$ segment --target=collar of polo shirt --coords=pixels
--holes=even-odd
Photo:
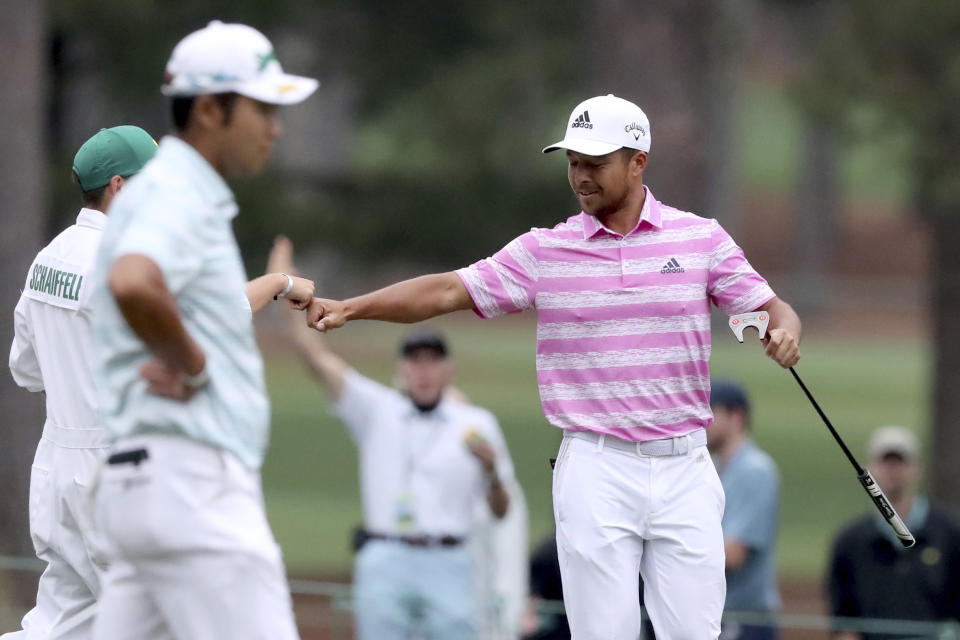
[[[632,233],[645,221],[657,228],[662,228],[662,216],[659,204],[648,187],[644,185],[646,196],[637,227],[628,234]],[[605,231],[609,234],[614,235],[620,235],[603,226],[596,217],[582,212],[583,224],[583,236],[585,240],[595,236],[601,231]]]
[[[229,218],[235,217],[239,211],[232,191],[223,178],[192,146],[175,136],[165,136],[161,141],[157,154],[170,155],[175,158],[175,163],[189,166],[189,171],[184,173],[190,176],[190,184],[202,198]]]

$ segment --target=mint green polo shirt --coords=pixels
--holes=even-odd
[[[246,276],[231,222],[238,210],[233,195],[224,180],[194,148],[176,137],[164,137],[153,159],[127,183],[110,207],[98,257],[93,304],[94,345],[100,404],[107,431],[114,441],[145,432],[180,435],[231,452],[250,469],[258,469],[262,463],[269,436],[269,404],[265,387],[262,359],[254,338],[252,314],[245,292]],[[147,383],[140,377],[139,368],[152,357],[148,349],[127,325],[105,282],[116,259],[126,254],[142,254],[156,263],[177,303],[184,326],[205,354],[211,382],[185,403],[147,393]]]

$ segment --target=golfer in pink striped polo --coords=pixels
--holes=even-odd
[[[709,404],[710,302],[728,314],[767,310],[772,321],[764,341],[766,354],[785,368],[799,361],[800,320],[789,305],[779,299],[719,223],[660,203],[643,183],[651,138],[649,121],[640,107],[609,94],[584,101],[571,112],[564,139],[543,151],[566,150],[569,182],[583,210],[551,229],[532,229],[489,258],[454,272],[422,276],[344,302],[316,299],[308,311],[308,322],[325,331],[360,318],[412,323],[459,309],[472,309],[485,318],[532,309],[538,312],[537,374],[544,414],[550,423],[565,430],[553,477],[553,500],[565,604],[574,640],[636,640],[639,633],[638,574],[644,576],[644,599],[657,636],[674,640],[718,638],[725,593],[723,536],[720,525],[724,503],[723,490],[705,446],[712,415]]]

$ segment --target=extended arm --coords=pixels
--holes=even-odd
[[[778,298],[774,297],[758,309],[769,313],[770,319],[767,337],[763,340],[766,355],[774,360],[784,368],[788,368],[796,364],[800,358],[799,346],[802,330],[801,322],[797,314],[790,305]]]
[[[459,277],[453,272],[423,276],[398,283],[368,294],[342,301],[315,298],[310,305],[307,315],[309,324],[322,331],[338,328],[348,321],[359,319],[369,319],[403,323],[414,323],[454,311],[474,308],[473,301]]]
[[[285,272],[271,272],[249,281],[246,286],[246,294],[253,313],[258,312],[277,296],[282,295],[289,301],[291,307],[295,309],[304,309],[310,302],[314,293],[314,283],[310,280],[290,275],[290,281]],[[292,279],[292,286],[289,292],[284,293]]]
[[[302,315],[296,312],[297,307],[291,303],[291,309],[286,311],[291,339],[310,370],[325,387],[334,401],[339,399],[349,367],[344,360],[329,350],[326,342],[307,326]],[[291,241],[283,236],[278,236],[271,251],[267,267],[268,272],[290,274],[296,274],[297,270],[293,263],[293,246]],[[313,283],[311,282],[311,295]]]

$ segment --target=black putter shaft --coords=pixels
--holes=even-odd
[[[811,403],[850,462],[856,470],[858,474],[862,474],[864,470],[855,458],[845,443],[810,392],[793,367],[789,367],[790,372],[803,391],[810,402]]]
[[[882,491],[869,471],[861,466],[856,459],[793,367],[789,367],[789,370],[847,458],[856,470],[858,479],[880,512],[894,531],[904,547],[909,548],[915,544],[915,539],[901,518]]]
[[[789,367],[790,372],[829,430],[831,434],[857,472],[857,478],[877,508],[897,535],[904,547],[912,547],[915,543],[915,539],[874,479],[871,473],[860,465],[799,376],[793,368]],[[740,343],[744,342],[743,332],[748,327],[756,328],[761,339],[765,336],[770,319],[769,313],[765,311],[758,311],[730,316],[729,325]]]

